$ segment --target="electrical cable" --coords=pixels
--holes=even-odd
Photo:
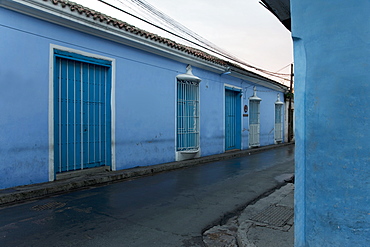
[[[238,62],[240,62],[244,63],[246,62],[240,60],[240,59],[220,48],[209,41],[200,36],[191,30],[187,28],[180,23],[176,21],[162,12],[158,10],[153,6],[143,0],[130,0],[130,1],[135,3],[140,7],[147,11],[155,15],[161,20],[163,20],[168,23],[173,27],[188,35],[202,43],[234,59]],[[290,76],[290,74],[280,73],[273,72],[257,68],[258,67],[251,66],[254,68],[262,72],[266,72],[270,74],[271,75],[275,75]],[[122,1],[120,0],[115,0],[118,1],[122,3]]]
[[[293,63],[290,63],[288,64],[275,72],[276,73],[286,68],[292,64]]]
[[[221,53],[231,60],[245,65],[252,68],[257,68],[255,67],[246,63],[240,59],[233,55],[200,36],[194,32],[184,26],[170,17],[158,10],[147,2],[140,0],[131,0],[129,1],[137,3],[139,7],[143,8],[148,11],[167,22],[168,23],[174,28],[181,31],[184,35],[184,33],[205,45]],[[116,1],[123,2],[119,0],[118,0]]]
[[[113,8],[122,12],[138,19],[159,29],[177,37],[191,43],[209,51],[225,57],[226,56],[218,52],[212,50],[202,45],[196,43],[192,41],[174,33],[163,28],[144,19],[139,17],[124,10],[109,3],[103,0],[97,0]]]
[[[174,36],[186,41],[192,44],[200,47],[206,50],[211,52],[228,59],[234,62],[236,62],[245,66],[256,70],[262,73],[288,81],[290,80],[282,77],[280,76],[290,76],[290,74],[278,73],[265,70],[251,65],[234,57],[229,54],[224,54],[222,51],[216,50],[212,46],[212,49],[183,37],[182,36],[175,33],[157,25],[153,23],[135,15],[124,10],[123,9],[116,6],[103,0],[97,0],[100,2],[120,11],[148,24],[153,26]],[[150,4],[144,3],[143,2],[143,1],[138,0],[140,1],[130,0],[135,3],[139,3],[139,4],[148,6]],[[154,13],[155,12],[157,12],[161,14],[159,15],[165,16],[164,14],[156,9],[152,6],[149,7],[151,10],[155,9]],[[178,23],[172,19],[173,18],[165,17],[169,20],[174,23]],[[122,5],[123,3],[119,0],[118,0]],[[197,40],[200,42],[205,43],[199,40]],[[181,26],[185,28],[185,27],[180,24]]]
[[[216,45],[205,39],[191,30],[187,28],[167,15],[157,9],[148,3],[144,1],[138,0],[130,0],[131,2],[135,2],[139,7],[143,8],[148,11],[157,16],[160,20],[164,20],[167,23],[173,28],[182,32],[200,42],[212,48],[230,56],[232,55],[230,54],[218,47]],[[123,1],[117,0],[121,2]]]
[[[106,55],[112,57],[116,57],[129,61],[135,62],[141,64],[158,68],[165,70],[170,71],[177,73],[180,73],[180,71],[174,70],[167,67],[158,66],[158,64],[155,64],[141,61],[130,58],[128,58],[124,56],[119,55],[115,53],[104,52],[100,50],[93,49],[90,47],[79,45],[54,38],[36,33],[9,26],[0,23],[0,27],[7,28],[12,30],[39,37],[44,39],[51,40],[62,43],[68,45],[72,47],[73,46],[78,47],[82,49],[89,50],[98,54],[98,53]],[[251,78],[257,79],[261,79],[262,78],[252,75],[247,75]],[[207,79],[212,81],[219,82],[218,80],[214,80],[213,78],[204,78],[204,80],[208,80]],[[255,83],[251,86],[256,85]],[[241,80],[244,81],[246,80]]]

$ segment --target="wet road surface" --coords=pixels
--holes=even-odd
[[[151,247],[182,246],[202,246],[202,231],[214,224],[220,222],[224,216],[234,212],[264,193],[276,187],[282,174],[294,173],[294,145],[289,145],[239,158],[231,159],[130,180],[99,187],[91,188],[66,194],[6,207],[0,208],[0,246],[129,246]]]

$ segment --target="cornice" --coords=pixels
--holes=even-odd
[[[199,50],[188,47],[137,28],[126,23],[76,4],[66,1],[50,0],[0,0],[0,6],[40,19],[66,27],[95,36],[152,53],[164,57],[200,68],[216,73],[221,74],[231,67],[233,72],[230,76],[236,77],[242,79],[273,89],[286,92],[285,86],[259,75],[240,68],[238,66],[205,53]],[[68,10],[65,6],[61,6],[57,3],[72,4],[76,7],[72,10]],[[211,58],[216,62],[210,61],[205,58]],[[118,24],[123,26],[117,28]],[[86,14],[87,11],[92,14]],[[81,13],[85,11],[85,15]],[[201,54],[198,56],[193,54]]]

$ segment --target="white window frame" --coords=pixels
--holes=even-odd
[[[275,103],[275,107],[274,130],[274,138],[275,144],[277,144],[283,142],[283,115],[284,103],[280,101],[280,95],[278,92],[277,96],[277,100]],[[277,108],[280,108],[280,112],[278,112]],[[280,119],[280,122],[277,122],[278,119]],[[279,113],[280,117],[276,115],[278,115]]]
[[[175,143],[176,161],[190,159],[200,157],[200,91],[199,84],[201,79],[193,75],[191,66],[188,64],[186,74],[181,74],[176,77],[176,134]],[[179,98],[179,93],[181,94]]]
[[[259,147],[260,145],[260,103],[262,99],[257,96],[257,90],[255,85],[254,87],[254,91],[253,96],[249,97],[249,112],[250,110],[249,117],[249,146],[250,148],[255,147]],[[253,109],[252,104],[256,104],[257,110],[257,123],[255,123],[251,124],[252,113]]]

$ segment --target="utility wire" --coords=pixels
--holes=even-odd
[[[100,2],[109,6],[126,14],[157,28],[168,33],[197,46],[235,62],[239,63],[250,68],[254,69],[258,71],[274,77],[289,81],[289,79],[280,76],[290,76],[290,74],[278,73],[265,70],[251,65],[240,60],[224,51],[198,35],[188,29],[171,18],[165,15],[161,12],[156,9],[152,6],[139,0],[130,0],[140,7],[144,5],[148,7],[141,7],[152,13],[152,12],[159,13],[153,15],[160,16],[164,16],[164,19],[168,21],[165,22],[172,24],[175,23],[179,24],[178,26],[174,25],[170,25],[178,29],[182,30],[187,34],[194,38],[198,41],[208,46],[211,46],[212,49],[183,37],[180,35],[166,29],[153,23],[135,15],[120,8],[114,5],[103,0],[97,0]],[[121,0],[116,0],[124,5]],[[201,38],[199,39],[192,36],[197,36]],[[189,34],[189,31],[194,34],[193,35]],[[163,17],[158,17],[161,19]],[[200,40],[205,40],[205,42]],[[180,26],[180,28],[177,27]]]
[[[288,64],[275,72],[276,73],[286,68],[292,64],[293,63],[290,63]]]
[[[79,48],[95,51],[93,52],[100,53],[98,52],[108,55],[108,56],[117,57],[121,58],[125,60],[134,62],[162,69],[175,72],[180,72],[178,71],[174,70],[167,68],[169,67],[162,67],[157,65],[159,64],[156,64],[145,62],[139,60],[127,58],[127,57],[119,55],[116,53],[103,52],[100,50],[96,50],[89,47],[84,46],[80,45],[76,45],[75,43],[70,43],[63,40],[53,38],[53,37],[41,35],[37,33],[24,30],[5,25],[0,23],[0,27],[11,29],[11,30],[21,32],[29,35],[36,36],[42,38],[46,40],[51,40],[62,43],[67,45],[81,47]],[[253,75],[249,75],[249,77],[257,79],[261,78]],[[213,78],[205,78],[209,80],[215,81]],[[255,84],[251,85],[254,86]]]
[[[181,24],[162,12],[158,10],[153,6],[143,0],[130,0],[130,1],[135,3],[140,7],[149,12],[157,16],[160,20],[164,20],[166,24],[167,23],[171,25],[170,26],[186,34],[200,42],[232,58],[238,62],[241,63],[245,63],[245,62],[236,57],[219,47],[214,44],[206,39],[205,39],[186,27]],[[277,75],[288,76],[291,74],[278,73],[265,70],[260,71],[267,72],[271,75]],[[117,1],[122,2],[121,0],[117,0]],[[257,68],[253,66],[256,70]]]
[[[166,26],[177,33],[178,35],[185,34],[189,37],[190,37],[213,49],[209,51],[215,52],[215,50],[224,55],[227,55],[231,57],[231,55],[229,54],[225,51],[210,42],[188,29],[184,26],[170,17],[161,12],[151,5],[150,4],[140,0],[129,0],[138,7],[144,10],[144,12],[148,13],[148,12],[153,16],[155,17],[155,20],[160,22],[165,26]],[[119,0],[115,0],[117,1],[124,5],[123,1]],[[232,57],[235,61],[237,59],[236,57]],[[194,44],[198,45],[200,44],[196,43]],[[184,39],[182,36],[180,37]]]
[[[235,59],[239,59],[207,40],[197,34],[191,30],[187,28],[167,15],[157,9],[148,3],[144,1],[140,0],[130,0],[130,1],[135,3],[140,7],[156,16],[161,20],[163,20],[167,23],[173,28],[180,31],[181,33],[185,33],[185,34],[206,45],[222,53],[234,58]]]
[[[169,25],[161,19],[157,17],[150,13],[148,13],[148,11],[142,8],[137,8],[136,4],[132,1],[128,1],[114,0],[125,6],[129,8],[139,15],[143,15],[146,19],[147,20],[149,20],[153,22],[160,22],[160,24],[161,24],[169,28],[170,28],[170,25]],[[134,7],[131,7],[132,6]]]
[[[153,14],[157,16],[160,20],[164,20],[166,23],[170,24],[171,27],[181,31],[182,32],[209,47],[225,55],[227,58],[240,63],[249,67],[259,70],[258,68],[249,64],[247,64],[243,61],[214,44],[200,36],[173,19],[146,2],[141,0],[129,0],[132,2],[136,3],[139,7],[143,8]],[[271,76],[271,74],[276,74],[273,72],[267,71],[262,69],[259,71],[264,72],[269,72]],[[289,74],[284,74],[278,73],[278,75],[282,75],[289,76]],[[122,2],[121,0],[117,0],[117,1]]]
[[[225,55],[210,49],[202,45],[196,43],[177,34],[161,27],[146,20],[128,12],[107,2],[103,0],[97,0],[113,8],[122,12],[138,19],[159,29],[177,37],[191,43],[209,51],[225,57]]]

